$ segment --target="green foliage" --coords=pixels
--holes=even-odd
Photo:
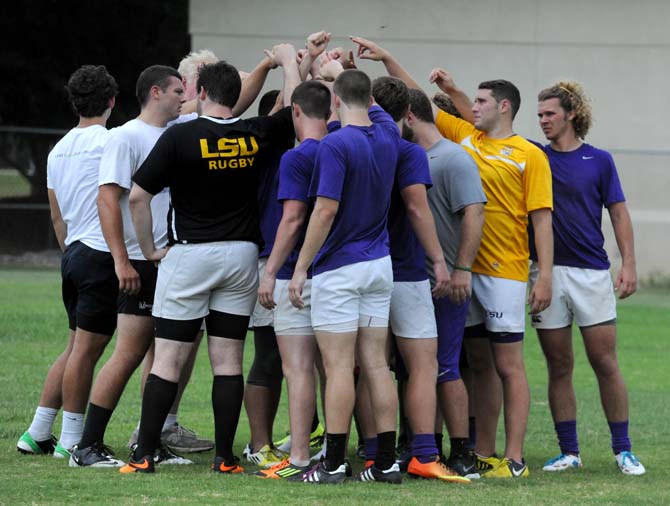
[[[525,452],[532,476],[522,481],[480,481],[468,486],[409,480],[399,487],[370,484],[349,484],[323,487],[262,481],[252,476],[214,476],[208,469],[213,453],[195,455],[196,465],[160,468],[155,476],[122,476],[113,470],[70,469],[65,462],[48,457],[20,456],[14,449],[17,440],[30,423],[49,363],[63,350],[67,335],[67,323],[60,299],[60,280],[57,272],[28,270],[0,271],[0,349],[5,362],[0,371],[0,466],[0,505],[113,504],[179,505],[296,504],[401,504],[508,505],[512,504],[557,505],[571,504],[590,505],[670,504],[669,470],[664,459],[670,445],[670,380],[667,372],[669,313],[668,292],[639,293],[619,305],[619,359],[628,386],[631,405],[631,435],[635,450],[649,471],[642,477],[625,477],[616,469],[609,445],[609,433],[600,405],[596,381],[586,359],[577,331],[574,336],[576,362],[575,383],[578,401],[580,440],[585,467],[582,471],[557,474],[543,473],[540,469],[544,461],[558,452],[546,398],[546,367],[533,330],[529,330],[526,342],[526,363],[533,397]],[[186,391],[179,420],[202,435],[213,435],[210,400],[211,374],[205,351],[201,350],[191,384]],[[125,444],[138,419],[140,409],[138,373],[132,379],[110,424],[106,441],[125,458]],[[280,437],[289,428],[284,395],[275,426],[275,437]],[[239,455],[249,436],[247,420],[243,412],[236,440],[236,450]],[[248,368],[253,350],[253,340],[248,338],[245,359]],[[99,365],[110,355],[112,343]],[[499,449],[505,439],[499,432]],[[363,465],[354,459],[355,467]]]

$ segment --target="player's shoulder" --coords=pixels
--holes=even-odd
[[[612,160],[612,154],[606,150],[598,148],[592,145],[584,142],[580,148],[582,157],[592,157],[595,159],[608,161],[608,162]]]

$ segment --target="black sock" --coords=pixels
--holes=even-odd
[[[113,411],[91,403],[89,404],[82,437],[78,445],[81,448],[85,448],[97,443],[102,443],[103,441],[105,432]]]
[[[390,432],[379,433],[377,436],[377,454],[375,460],[375,466],[381,470],[385,470],[391,467],[395,462],[395,453],[396,431],[388,431]]]
[[[327,443],[326,444],[326,456],[324,464],[327,471],[335,471],[338,467],[344,463],[346,451],[346,444],[347,434],[335,434],[327,433],[326,436]]]
[[[319,421],[318,410],[315,408],[314,414],[311,427],[310,432],[314,432],[317,428],[319,424]]]
[[[443,441],[444,437],[443,433],[435,433],[435,440],[439,455],[442,456],[443,454]]]
[[[464,457],[468,454],[469,448],[469,438],[450,438],[451,449],[450,452],[450,458]]]
[[[230,376],[219,375],[214,376],[212,388],[212,403],[214,415],[215,429],[216,456],[223,457],[226,462],[231,462],[233,458],[233,453],[232,449],[236,431],[238,424],[243,401],[244,389],[244,381],[242,375],[232,375]]]
[[[160,445],[160,437],[163,425],[170,409],[176,397],[178,389],[178,383],[165,380],[153,374],[149,374],[146,381],[142,403],[142,409],[139,434],[138,439],[138,446],[134,454],[135,458],[141,458],[148,455],[153,455],[155,451]]]

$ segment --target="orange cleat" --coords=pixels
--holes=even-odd
[[[421,463],[415,456],[409,461],[407,472],[410,476],[419,478],[436,479],[449,482],[467,484],[471,483],[471,480],[458,474],[458,473],[444,465],[437,456],[433,461],[426,463]]]
[[[155,473],[154,460],[152,455],[146,455],[137,462],[131,455],[131,457],[128,463],[120,468],[119,472],[123,474],[138,473]]]

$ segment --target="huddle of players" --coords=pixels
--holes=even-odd
[[[360,70],[343,70],[343,52],[325,52],[329,34],[310,35],[310,43],[321,50],[304,57],[299,66],[332,83],[332,90],[318,79],[302,83],[295,49],[281,44],[267,54],[267,68],[279,64],[285,70],[282,101],[286,107],[265,118],[238,119],[239,73],[224,61],[200,68],[197,89],[199,119],[172,126],[134,166],[126,218],[132,217],[137,243],[147,268],[159,261],[152,316],[155,322],[155,358],[144,391],[138,444],[126,466],[102,445],[102,435],[118,397],[97,413],[92,395],[86,425],[105,426],[73,448],[70,462],[74,465],[121,466],[121,472],[152,472],[161,458],[160,430],[177,394],[179,381],[205,318],[212,371],[216,456],[212,468],[223,474],[243,471],[231,451],[243,398],[242,345],[255,301],[258,281],[259,213],[256,196],[261,171],[275,164],[280,155],[277,198],[283,204],[277,234],[257,292],[261,305],[274,309],[274,327],[289,389],[291,456],[257,475],[316,483],[338,483],[347,475],[344,452],[355,402],[366,441],[366,465],[357,480],[399,483],[403,477],[395,457],[397,394],[388,368],[388,322],[409,375],[405,404],[413,434],[407,473],[461,483],[480,476],[519,477],[529,474],[521,455],[530,401],[522,354],[528,251],[527,215],[531,215],[533,262],[529,301],[550,370],[550,398],[562,455],[544,465],[547,471],[580,466],[575,415],[561,397],[571,397],[570,368],[566,387],[565,346],[573,316],[583,332],[612,432],[616,462],[624,473],[639,474],[645,470],[630,450],[626,406],[610,333],[614,329],[614,298],[602,246],[600,216],[604,204],[611,212],[625,267],[616,284],[622,286],[622,297],[635,291],[632,231],[611,156],[580,142],[589,127],[575,130],[576,104],[586,107],[581,90],[566,82],[541,93],[540,120],[551,145],[540,149],[513,133],[511,124],[520,104],[518,89],[505,80],[482,82],[470,111],[469,100],[440,68],[430,74],[472,124],[432,107],[424,93],[385,49],[357,37],[358,57],[382,61],[393,78],[370,79]],[[581,164],[594,159],[582,206],[552,200],[553,160],[582,149]],[[308,436],[313,415],[317,348],[325,371],[326,458],[311,468]],[[458,369],[464,326],[469,367],[473,370],[476,454],[468,447],[468,397]],[[441,461],[435,438],[435,407],[439,404],[451,437],[451,457]],[[502,401],[505,407],[506,448],[503,459],[495,455],[495,428]],[[87,323],[86,296],[77,301],[76,330]],[[74,238],[68,226],[63,285]],[[560,218],[581,217],[552,227],[552,208],[564,213]],[[153,209],[169,189],[169,212]],[[167,213],[167,242],[155,231]],[[300,144],[282,155],[294,129]],[[566,131],[579,143],[561,151]],[[569,171],[574,160],[562,163],[567,184],[574,184]],[[134,295],[136,288],[122,284],[122,298]],[[585,207],[592,219],[585,226],[581,214]],[[361,370],[356,388],[353,373],[356,364]],[[132,234],[130,221],[124,222],[123,233]],[[574,242],[576,230],[589,242]],[[585,284],[600,291],[584,294]]]

